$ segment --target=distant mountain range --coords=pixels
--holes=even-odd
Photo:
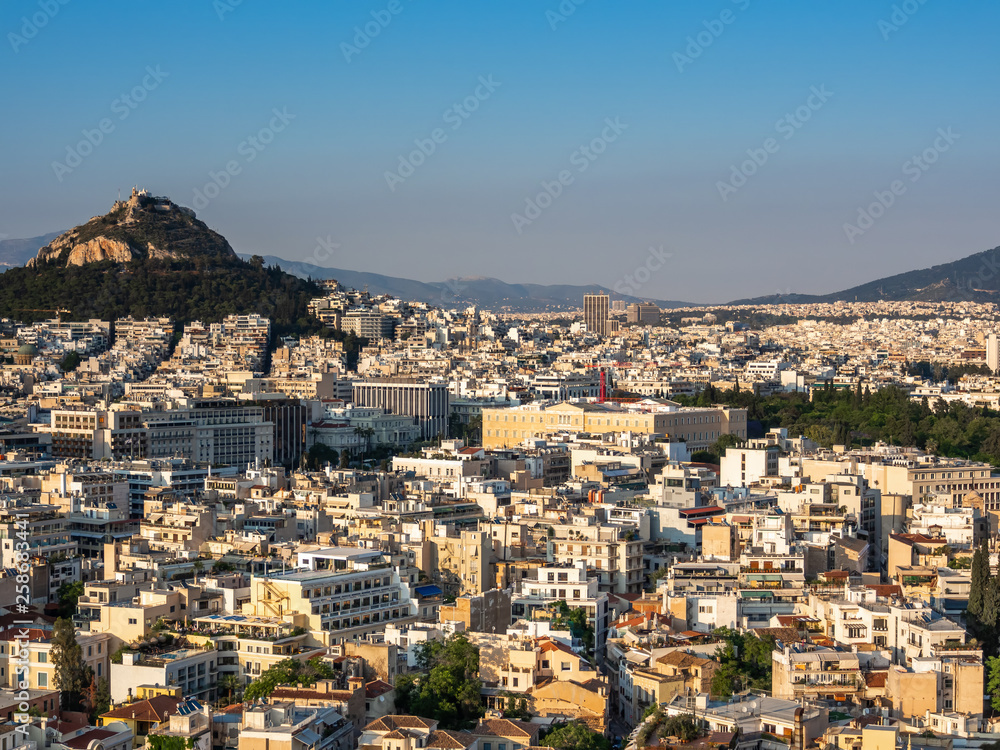
[[[608,289],[594,285],[552,285],[508,283],[494,278],[482,277],[426,282],[374,273],[327,267],[265,255],[263,260],[269,265],[278,265],[285,272],[303,279],[335,279],[345,286],[439,306],[470,304],[493,309],[504,307],[515,311],[530,312],[561,307],[580,308],[584,294]],[[1000,302],[1000,246],[958,260],[875,280],[849,289],[824,295],[787,294],[756,297],[737,300],[729,304],[792,304],[846,301],[953,301]],[[32,238],[0,240],[0,269],[22,266],[39,254],[39,249],[62,244],[52,242],[65,233],[56,232]],[[612,295],[627,302],[650,301],[666,309],[699,305],[695,303]],[[209,231],[203,234],[212,241],[205,244],[226,246],[223,239]],[[250,254],[239,254],[242,259],[250,259]]]
[[[873,281],[842,291],[825,295],[774,295],[738,300],[731,304],[790,304],[850,301],[872,302],[881,300],[892,301],[915,301],[936,302],[949,301],[1000,302],[1000,246],[954,261],[924,269],[909,271]]]
[[[290,261],[274,256],[264,256],[264,261],[270,265],[277,264],[285,271],[294,275],[315,280],[335,279],[343,285],[360,290],[366,288],[373,294],[389,294],[399,298],[447,307],[466,304],[495,309],[507,307],[520,312],[539,311],[557,306],[581,308],[584,293],[608,292],[608,288],[595,285],[549,285],[508,283],[495,278],[485,277],[462,278],[436,282],[423,282],[373,273],[323,267],[303,262]],[[621,299],[628,303],[650,301],[664,309],[690,306],[694,303],[644,298],[614,294],[614,299]],[[252,256],[243,254],[245,260]]]
[[[0,240],[0,268],[5,270],[6,268],[23,266],[29,260],[35,257],[41,247],[47,246],[53,240],[60,236],[63,232],[55,232],[36,237],[23,239],[6,239]]]

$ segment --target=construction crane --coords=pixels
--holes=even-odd
[[[19,312],[45,312],[56,313],[61,323],[62,319],[62,314],[64,313],[68,315],[71,314],[71,310],[59,308],[55,309],[37,308],[23,308],[15,310]]]

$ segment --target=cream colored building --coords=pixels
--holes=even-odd
[[[686,408],[671,402],[649,399],[626,407],[612,403],[562,402],[551,404],[532,404],[508,408],[484,408],[482,413],[483,423],[483,447],[488,449],[512,447],[532,439],[544,439],[561,432],[598,434],[628,432],[659,435],[686,441],[691,452],[706,449],[722,435],[731,434],[746,438],[746,410],[725,408]]]
[[[350,547],[333,547],[298,554],[298,567],[290,572],[253,577],[250,588],[250,602],[244,606],[244,615],[275,618],[302,625],[312,632],[313,639],[324,645],[334,645],[383,631],[386,624],[409,622],[416,620],[416,603],[410,599],[408,587],[379,551]]]
[[[24,631],[14,626],[0,634],[0,686],[11,689],[26,687],[17,682],[27,679],[27,688],[32,689],[50,690],[55,689],[55,678],[51,655],[51,631],[27,628],[28,640],[16,640]],[[109,661],[112,650],[110,634],[104,633],[78,633],[77,638],[84,663],[92,669],[95,677],[109,679]],[[17,672],[17,666],[26,645],[28,653],[27,671]],[[21,654],[16,653],[17,643],[21,643]]]

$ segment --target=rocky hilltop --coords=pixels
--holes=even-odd
[[[254,313],[270,318],[276,335],[318,333],[325,328],[308,310],[309,301],[323,292],[314,282],[285,273],[276,265],[266,265],[262,257],[242,260],[222,235],[210,229],[190,210],[135,188],[126,201],[116,201],[107,215],[95,217],[67,232],[41,237],[38,252],[23,265],[0,272],[0,316],[27,321],[41,319],[53,308],[64,308],[72,320],[102,319],[113,320],[122,317],[168,316],[178,323],[193,321],[216,322],[228,315]]]
[[[60,267],[79,266],[101,262],[127,263],[143,259],[180,259],[202,256],[221,258],[236,258],[236,254],[224,237],[210,229],[189,208],[178,206],[167,198],[150,196],[147,191],[134,188],[126,201],[115,201],[110,211],[64,233],[39,250],[37,256],[27,262],[28,268],[55,265]]]

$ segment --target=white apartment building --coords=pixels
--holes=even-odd
[[[571,607],[584,609],[594,630],[595,652],[599,660],[603,659],[608,628],[610,623],[609,602],[608,595],[599,591],[597,577],[588,577],[586,565],[582,561],[575,564],[552,564],[537,568],[535,579],[521,579],[520,584],[521,591],[512,596],[512,612],[514,618],[530,617],[532,611],[563,600]]]

